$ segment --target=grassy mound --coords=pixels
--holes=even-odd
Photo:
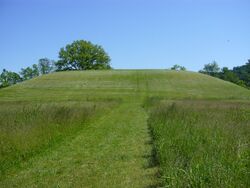
[[[2,187],[19,185],[23,187],[40,185],[45,186],[74,186],[69,182],[73,182],[77,185],[113,187],[127,187],[153,186],[155,177],[145,178],[155,170],[148,170],[146,162],[151,156],[147,154],[150,147],[147,143],[150,136],[147,131],[149,125],[152,132],[154,146],[161,176],[161,183],[173,187],[186,185],[193,186],[218,186],[220,181],[223,185],[238,185],[243,187],[249,185],[247,178],[249,171],[249,141],[249,107],[250,91],[237,85],[198,73],[161,70],[112,70],[108,71],[83,71],[61,72],[46,75],[0,90],[0,155]],[[147,126],[147,116],[141,107],[144,103],[149,112],[149,121]],[[63,177],[68,176],[69,172],[76,175],[69,181]],[[37,176],[36,172],[45,167],[43,176]],[[73,165],[68,159],[75,160],[74,156],[78,159]],[[115,159],[114,164],[110,162],[111,157]],[[66,139],[68,144],[62,144]],[[44,153],[49,156],[44,158]],[[49,158],[51,163],[46,163]],[[30,164],[26,161],[34,161]],[[118,168],[121,174],[117,173]],[[82,172],[87,172],[87,176]],[[105,186],[101,182],[105,182]]]
[[[132,96],[161,96],[170,99],[224,99],[250,99],[250,91],[234,84],[205,75],[191,72],[182,72],[158,70],[115,70],[111,71],[86,71],[64,72],[53,73],[53,74],[42,76],[2,90],[0,92],[0,101],[34,101],[75,101],[98,100],[118,98],[126,99]]]

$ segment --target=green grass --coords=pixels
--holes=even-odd
[[[135,103],[124,103],[108,113],[104,116],[98,118],[90,124],[84,127],[81,131],[77,133],[73,139],[65,142],[58,147],[52,150],[47,152],[43,155],[35,157],[27,162],[22,164],[21,168],[17,170],[12,170],[8,172],[8,176],[0,183],[1,187],[25,187],[29,186],[46,187],[143,187],[155,185],[154,174],[156,169],[148,167],[148,158],[150,155],[150,145],[146,145],[145,142],[149,141],[149,136],[147,131],[146,114],[142,108]]]
[[[115,106],[115,103],[93,103],[95,102],[76,103],[70,102],[72,103],[36,104],[30,104],[22,105],[13,103],[8,105],[4,104],[5,108],[0,108],[0,135],[1,143],[0,141],[1,156],[0,161],[1,165],[0,172],[3,177],[4,172],[13,166],[17,166],[20,162],[24,161],[46,148],[62,141],[64,138],[73,134],[77,131],[81,130],[90,119],[102,111]]]
[[[250,99],[250,91],[234,84],[205,75],[197,73],[187,72],[181,72],[158,70],[115,70],[113,71],[86,71],[64,72],[60,72],[42,76],[16,85],[5,89],[1,89],[0,94],[0,101],[20,101],[24,102],[59,101],[74,101],[99,100],[110,98],[126,99],[132,96],[142,95],[143,96],[161,96],[170,99],[181,99],[185,98],[202,99]]]
[[[250,104],[250,103],[219,102],[195,101],[178,101],[173,103],[173,102],[158,103],[155,108],[151,110],[151,114],[149,120],[149,125],[153,135],[155,152],[155,158],[159,164],[162,183],[163,186],[170,187],[250,187]]]
[[[0,137],[1,161],[0,165],[1,172],[0,187],[120,187],[153,187],[158,185],[157,170],[161,170],[161,176],[160,180],[164,179],[163,165],[154,166],[152,152],[152,142],[157,143],[157,139],[151,140],[149,129],[147,122],[148,116],[143,106],[150,108],[161,104],[162,99],[168,103],[185,99],[185,103],[180,106],[188,106],[187,103],[206,100],[206,105],[199,104],[203,108],[221,101],[232,104],[238,108],[247,103],[250,98],[250,91],[234,84],[204,75],[190,72],[180,72],[161,70],[112,70],[110,71],[88,71],[60,72],[46,75],[0,90]],[[214,113],[211,106],[211,115],[224,117],[225,113],[215,107],[218,113]],[[245,138],[250,138],[246,131],[237,133]],[[230,111],[231,105],[224,105],[225,111]],[[176,119],[186,119],[182,112]],[[193,130],[203,134],[198,125]],[[204,116],[203,121],[210,121],[210,116]],[[249,123],[239,119],[242,125]],[[187,107],[194,111],[196,107]],[[222,121],[223,127],[228,122]],[[217,127],[212,124],[210,128]],[[235,125],[240,128],[240,123]],[[149,122],[153,121],[151,116]],[[148,98],[152,99],[145,102]],[[244,107],[247,111],[248,107]]]

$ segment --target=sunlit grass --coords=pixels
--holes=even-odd
[[[0,168],[2,176],[6,170],[13,166],[17,165],[21,162],[26,160],[47,148],[52,146],[66,138],[67,136],[71,135],[84,128],[86,122],[92,117],[96,116],[99,111],[107,111],[107,109],[114,106],[115,102],[104,103],[98,102],[100,103],[91,102],[79,103],[70,102],[66,103],[42,104],[30,104],[22,105],[13,103],[9,104],[2,104],[0,110],[0,149],[1,153],[0,160],[1,165]]]
[[[151,114],[148,121],[154,142],[155,154],[155,158],[159,165],[162,183],[165,187],[250,187],[250,181],[249,177],[250,171],[250,104],[226,102],[198,101],[192,101],[180,102],[171,102],[159,103],[151,110]]]
[[[161,169],[161,178],[166,185],[182,185],[183,181],[189,185],[196,186],[190,178],[200,179],[194,182],[206,185],[214,185],[218,182],[208,184],[204,178],[212,182],[218,175],[216,171],[220,160],[221,152],[217,153],[218,164],[213,165],[216,159],[207,160],[206,169],[203,160],[202,151],[208,148],[216,149],[211,143],[218,142],[221,148],[225,142],[235,145],[229,138],[237,133],[244,138],[249,137],[248,128],[235,130],[230,122],[235,122],[237,128],[241,125],[249,124],[249,120],[245,121],[244,119],[248,112],[247,102],[250,98],[250,91],[234,84],[204,75],[191,72],[181,72],[162,70],[113,70],[109,71],[83,71],[59,72],[35,78],[7,88],[0,89],[0,164],[1,176],[0,187],[59,187],[140,187],[157,186],[158,180],[154,175],[158,167]],[[158,106],[160,110],[154,112],[155,118],[151,115],[149,121],[151,129],[155,123],[155,131],[161,130],[158,136],[154,133],[153,142],[157,143],[160,138],[164,137],[161,143],[164,150],[155,150],[161,152],[162,161],[159,166],[153,166],[150,152],[152,147],[147,125],[147,115],[142,106],[144,98],[151,98],[143,106],[149,108]],[[237,175],[242,175],[237,182],[246,185],[244,173],[236,170],[237,163],[232,162],[233,166],[222,164],[218,172],[227,172],[220,177],[223,183],[226,179],[230,185]],[[197,153],[201,162],[197,172],[192,167],[175,172],[175,164],[188,164],[192,154],[196,152],[194,148],[198,148]],[[175,157],[180,155],[172,152],[169,142],[176,145],[181,144],[181,151],[187,152],[187,158],[183,153],[185,162],[179,161],[175,162]],[[187,101],[173,106],[177,114],[169,113],[169,104],[182,99]],[[245,153],[246,141],[240,140],[239,144],[241,149]],[[218,126],[216,122],[232,130],[228,132]],[[194,138],[185,132],[182,124],[186,125],[188,133],[194,133]],[[191,138],[191,142],[185,150],[185,142]],[[189,173],[188,169],[192,169],[192,173],[187,177],[181,173]],[[211,137],[206,142],[206,137],[213,136],[213,132],[220,137]],[[179,139],[171,140],[174,135],[179,135]],[[221,104],[221,100],[232,101]],[[172,180],[167,172],[173,173]],[[162,106],[162,99],[168,102]],[[171,126],[171,131],[164,128]],[[233,157],[224,161],[237,159]],[[167,117],[163,120],[161,114]],[[171,157],[168,162],[163,161]],[[163,136],[169,134],[167,138]]]

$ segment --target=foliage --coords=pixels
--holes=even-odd
[[[250,88],[250,60],[247,61],[249,62],[242,66],[235,67],[231,70],[227,67],[223,67],[221,70],[216,62],[209,64],[205,65],[203,70],[199,71],[201,73],[207,74],[224,80],[227,81],[234,83],[243,87],[247,87]]]
[[[227,68],[228,67],[223,67],[221,71],[221,78],[224,80],[231,81],[229,82],[237,83],[239,80],[238,76],[232,71]]]
[[[221,71],[217,76],[218,77],[224,80],[229,81],[233,83],[237,84],[244,87],[246,86],[244,81],[242,79],[241,81],[237,74],[233,71],[228,69],[227,67],[223,67]]]
[[[33,64],[32,67],[33,72],[32,73],[32,78],[39,76],[39,72],[38,65],[37,64]]]
[[[70,44],[66,45],[66,47],[61,49],[59,53],[59,60],[56,62],[47,58],[43,58],[39,59],[38,64],[34,64],[30,67],[22,68],[19,76],[17,73],[6,71],[3,72],[0,81],[0,88],[9,86],[17,83],[18,82],[31,79],[40,75],[47,74],[52,72],[56,70],[58,71],[65,70],[88,70],[111,69],[110,62],[110,58],[108,55],[100,45],[95,45],[88,41],[81,40],[77,40]]]
[[[0,168],[7,169],[4,176],[0,176],[0,187],[154,187],[158,168],[153,166],[151,155],[151,139],[148,130],[147,122],[148,116],[141,106],[146,96],[164,97],[168,100],[201,98],[214,99],[219,103],[219,99],[225,99],[230,100],[235,99],[247,102],[250,98],[249,90],[199,74],[185,71],[181,72],[158,70],[116,70],[110,71],[100,70],[96,71],[78,71],[58,72],[37,78],[0,91],[0,144],[4,155],[0,155],[5,162],[0,162]],[[90,111],[98,110],[100,116],[94,113],[90,121],[84,123],[85,115]],[[108,105],[116,99],[120,102],[118,106]],[[100,108],[103,103],[105,109]],[[106,107],[111,110],[106,111]]]
[[[205,64],[203,70],[199,72],[201,72],[209,75],[214,75],[220,71],[220,69],[216,61],[211,62],[213,63]]]
[[[20,76],[21,75],[23,80],[28,80],[33,78],[39,76],[39,72],[38,65],[34,64],[33,63],[32,67],[22,68],[20,72]]]
[[[8,71],[5,69],[3,69],[2,73],[0,75],[0,88],[2,87],[6,87],[17,83],[22,81],[21,77],[19,76],[20,75],[14,72]]]
[[[182,71],[186,71],[186,68],[183,66],[182,66],[175,64],[171,69],[171,70]]]
[[[82,40],[78,40],[76,41],[75,41],[71,44],[66,45],[66,47],[61,49],[59,53],[59,59],[56,64],[58,70],[88,70],[95,69],[93,70],[102,69],[110,69],[110,58],[108,55],[101,46],[92,44],[91,42]]]
[[[245,65],[236,67],[233,68],[233,72],[237,75],[239,79],[245,82],[246,86],[250,87],[250,58],[247,63]]]
[[[42,75],[45,74],[51,73],[53,71],[55,62],[54,61],[47,58],[41,58],[43,59],[39,59],[38,64],[39,73]]]

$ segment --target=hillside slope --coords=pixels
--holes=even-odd
[[[0,160],[1,166],[0,187],[128,187],[155,187],[159,185],[158,168],[155,164],[155,152],[152,147],[152,139],[147,122],[149,116],[142,107],[146,99],[157,98],[167,101],[190,99],[190,103],[196,106],[195,100],[200,101],[196,104],[213,101],[218,107],[220,101],[236,101],[240,104],[248,103],[250,96],[250,91],[228,82],[197,73],[189,72],[181,72],[158,70],[113,70],[111,71],[92,71],[60,72],[46,75],[0,90],[0,145],[1,153]]]
[[[189,99],[193,98],[202,99],[250,99],[250,91],[234,84],[202,74],[190,72],[182,72],[158,70],[113,70],[111,71],[98,71],[60,72],[42,76],[16,85],[11,87],[0,90],[0,101],[46,101],[91,100],[103,98],[124,98],[134,96],[139,94],[141,96],[162,96],[169,99]]]

